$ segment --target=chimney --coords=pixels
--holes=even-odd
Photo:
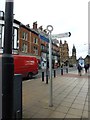
[[[47,33],[46,29],[44,29],[44,33]]]
[[[37,21],[33,23],[33,29],[37,29]]]
[[[39,28],[42,32],[43,29],[41,25]]]
[[[30,25],[29,24],[25,25],[29,28],[30,28]]]

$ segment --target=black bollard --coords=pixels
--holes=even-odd
[[[42,72],[42,83],[44,80],[44,72]]]
[[[46,84],[48,84],[48,68],[46,68]]]
[[[56,70],[54,68],[54,79],[56,76]]]
[[[63,75],[63,63],[61,66],[61,75]]]
[[[46,74],[46,84],[48,84],[48,74]]]

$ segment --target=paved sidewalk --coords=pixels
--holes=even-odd
[[[81,77],[76,73],[78,72],[74,72],[72,73],[64,74],[63,76],[59,75],[57,77],[53,78],[53,107],[49,107],[49,83],[47,84],[40,79],[36,79],[25,81],[23,81],[23,118],[59,118],[63,119],[70,118],[80,118],[78,119],[84,118],[88,118],[89,109],[88,108],[88,94],[87,96],[88,90],[88,74],[87,76],[84,72]]]

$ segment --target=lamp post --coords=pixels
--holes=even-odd
[[[53,91],[52,88],[53,90],[52,79],[52,44],[51,37],[51,33],[53,30],[53,26],[49,25],[47,27],[47,31],[49,31],[49,64],[50,78],[50,97],[49,106],[52,107],[53,105]]]
[[[13,86],[14,70],[14,66],[12,54],[12,47],[13,31],[13,0],[6,0],[5,5],[5,22],[4,37],[4,44],[2,58],[2,119],[12,119],[13,103]]]

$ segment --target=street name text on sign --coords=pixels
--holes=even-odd
[[[71,35],[71,33],[69,32],[65,32],[67,33],[55,34],[51,35],[52,40],[53,39],[58,38],[70,37]]]

